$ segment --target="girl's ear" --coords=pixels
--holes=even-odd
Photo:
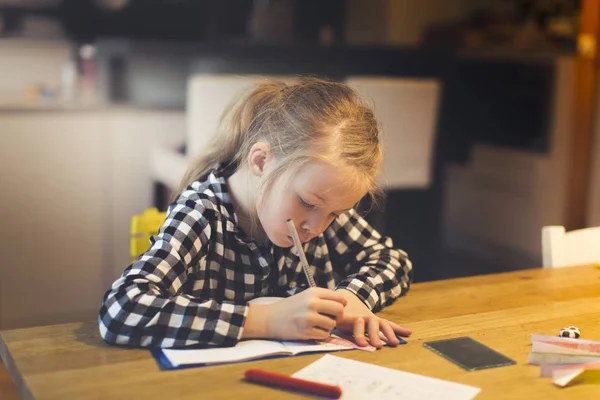
[[[272,160],[272,153],[270,147],[267,143],[263,142],[256,142],[252,147],[249,154],[248,159],[248,163],[251,173],[256,176],[261,176],[264,172],[266,168],[268,163]]]

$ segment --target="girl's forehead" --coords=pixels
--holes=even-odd
[[[290,182],[295,189],[307,192],[321,198],[326,201],[339,202],[338,201],[355,203],[366,194],[365,183],[360,181],[360,176],[354,168],[347,166],[334,166],[324,163],[316,162],[312,162],[305,165],[295,172],[290,177]],[[356,201],[351,201],[354,197],[357,197]]]

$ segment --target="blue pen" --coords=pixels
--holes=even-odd
[[[403,344],[407,344],[406,340],[405,340],[400,336],[397,334],[396,333],[396,337],[401,345]],[[384,335],[380,331],[379,337],[380,335],[380,339],[386,343],[387,343],[387,341]]]

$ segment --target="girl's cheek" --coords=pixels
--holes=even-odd
[[[304,211],[299,209],[296,207],[288,207],[284,212],[283,216],[284,222],[291,218],[297,224],[299,224],[305,221],[306,217]],[[286,224],[286,230],[287,228],[287,222]]]
[[[292,197],[288,198],[287,197],[283,203],[282,201],[282,206],[281,210],[289,217],[286,218],[295,218],[298,213],[298,207],[294,201],[295,199]]]

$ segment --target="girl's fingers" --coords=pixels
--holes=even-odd
[[[315,316],[311,318],[311,322],[315,325],[312,325],[317,328],[321,329],[327,332],[331,332],[335,326],[337,322],[333,319],[327,316],[319,314],[316,314]]]
[[[392,346],[397,346],[399,343],[398,338],[397,340],[396,334],[390,325],[390,322],[386,320],[381,319],[380,322],[380,330],[383,334],[385,337],[387,343]]]
[[[310,330],[308,339],[319,340],[323,340],[329,337],[330,336],[330,332],[319,327],[312,327]]]
[[[307,290],[313,291],[317,295],[319,299],[326,300],[334,301],[341,304],[345,307],[347,305],[347,301],[343,294],[339,292],[328,289],[322,288],[312,288]]]
[[[335,320],[341,319],[344,310],[344,306],[338,302],[327,300],[319,300],[315,306],[318,313],[329,316]]]
[[[369,340],[371,345],[377,348],[381,348],[383,345],[383,343],[379,336],[380,328],[379,318],[371,318],[368,320],[368,324],[367,331],[368,329]]]
[[[411,335],[412,333],[413,332],[409,329],[402,327],[395,323],[390,321],[388,321],[389,325],[390,325],[394,332],[402,336],[407,337]]]
[[[355,340],[358,345],[363,347],[368,345],[364,332],[365,332],[365,323],[363,318],[357,318],[354,323],[354,327],[353,332]]]

